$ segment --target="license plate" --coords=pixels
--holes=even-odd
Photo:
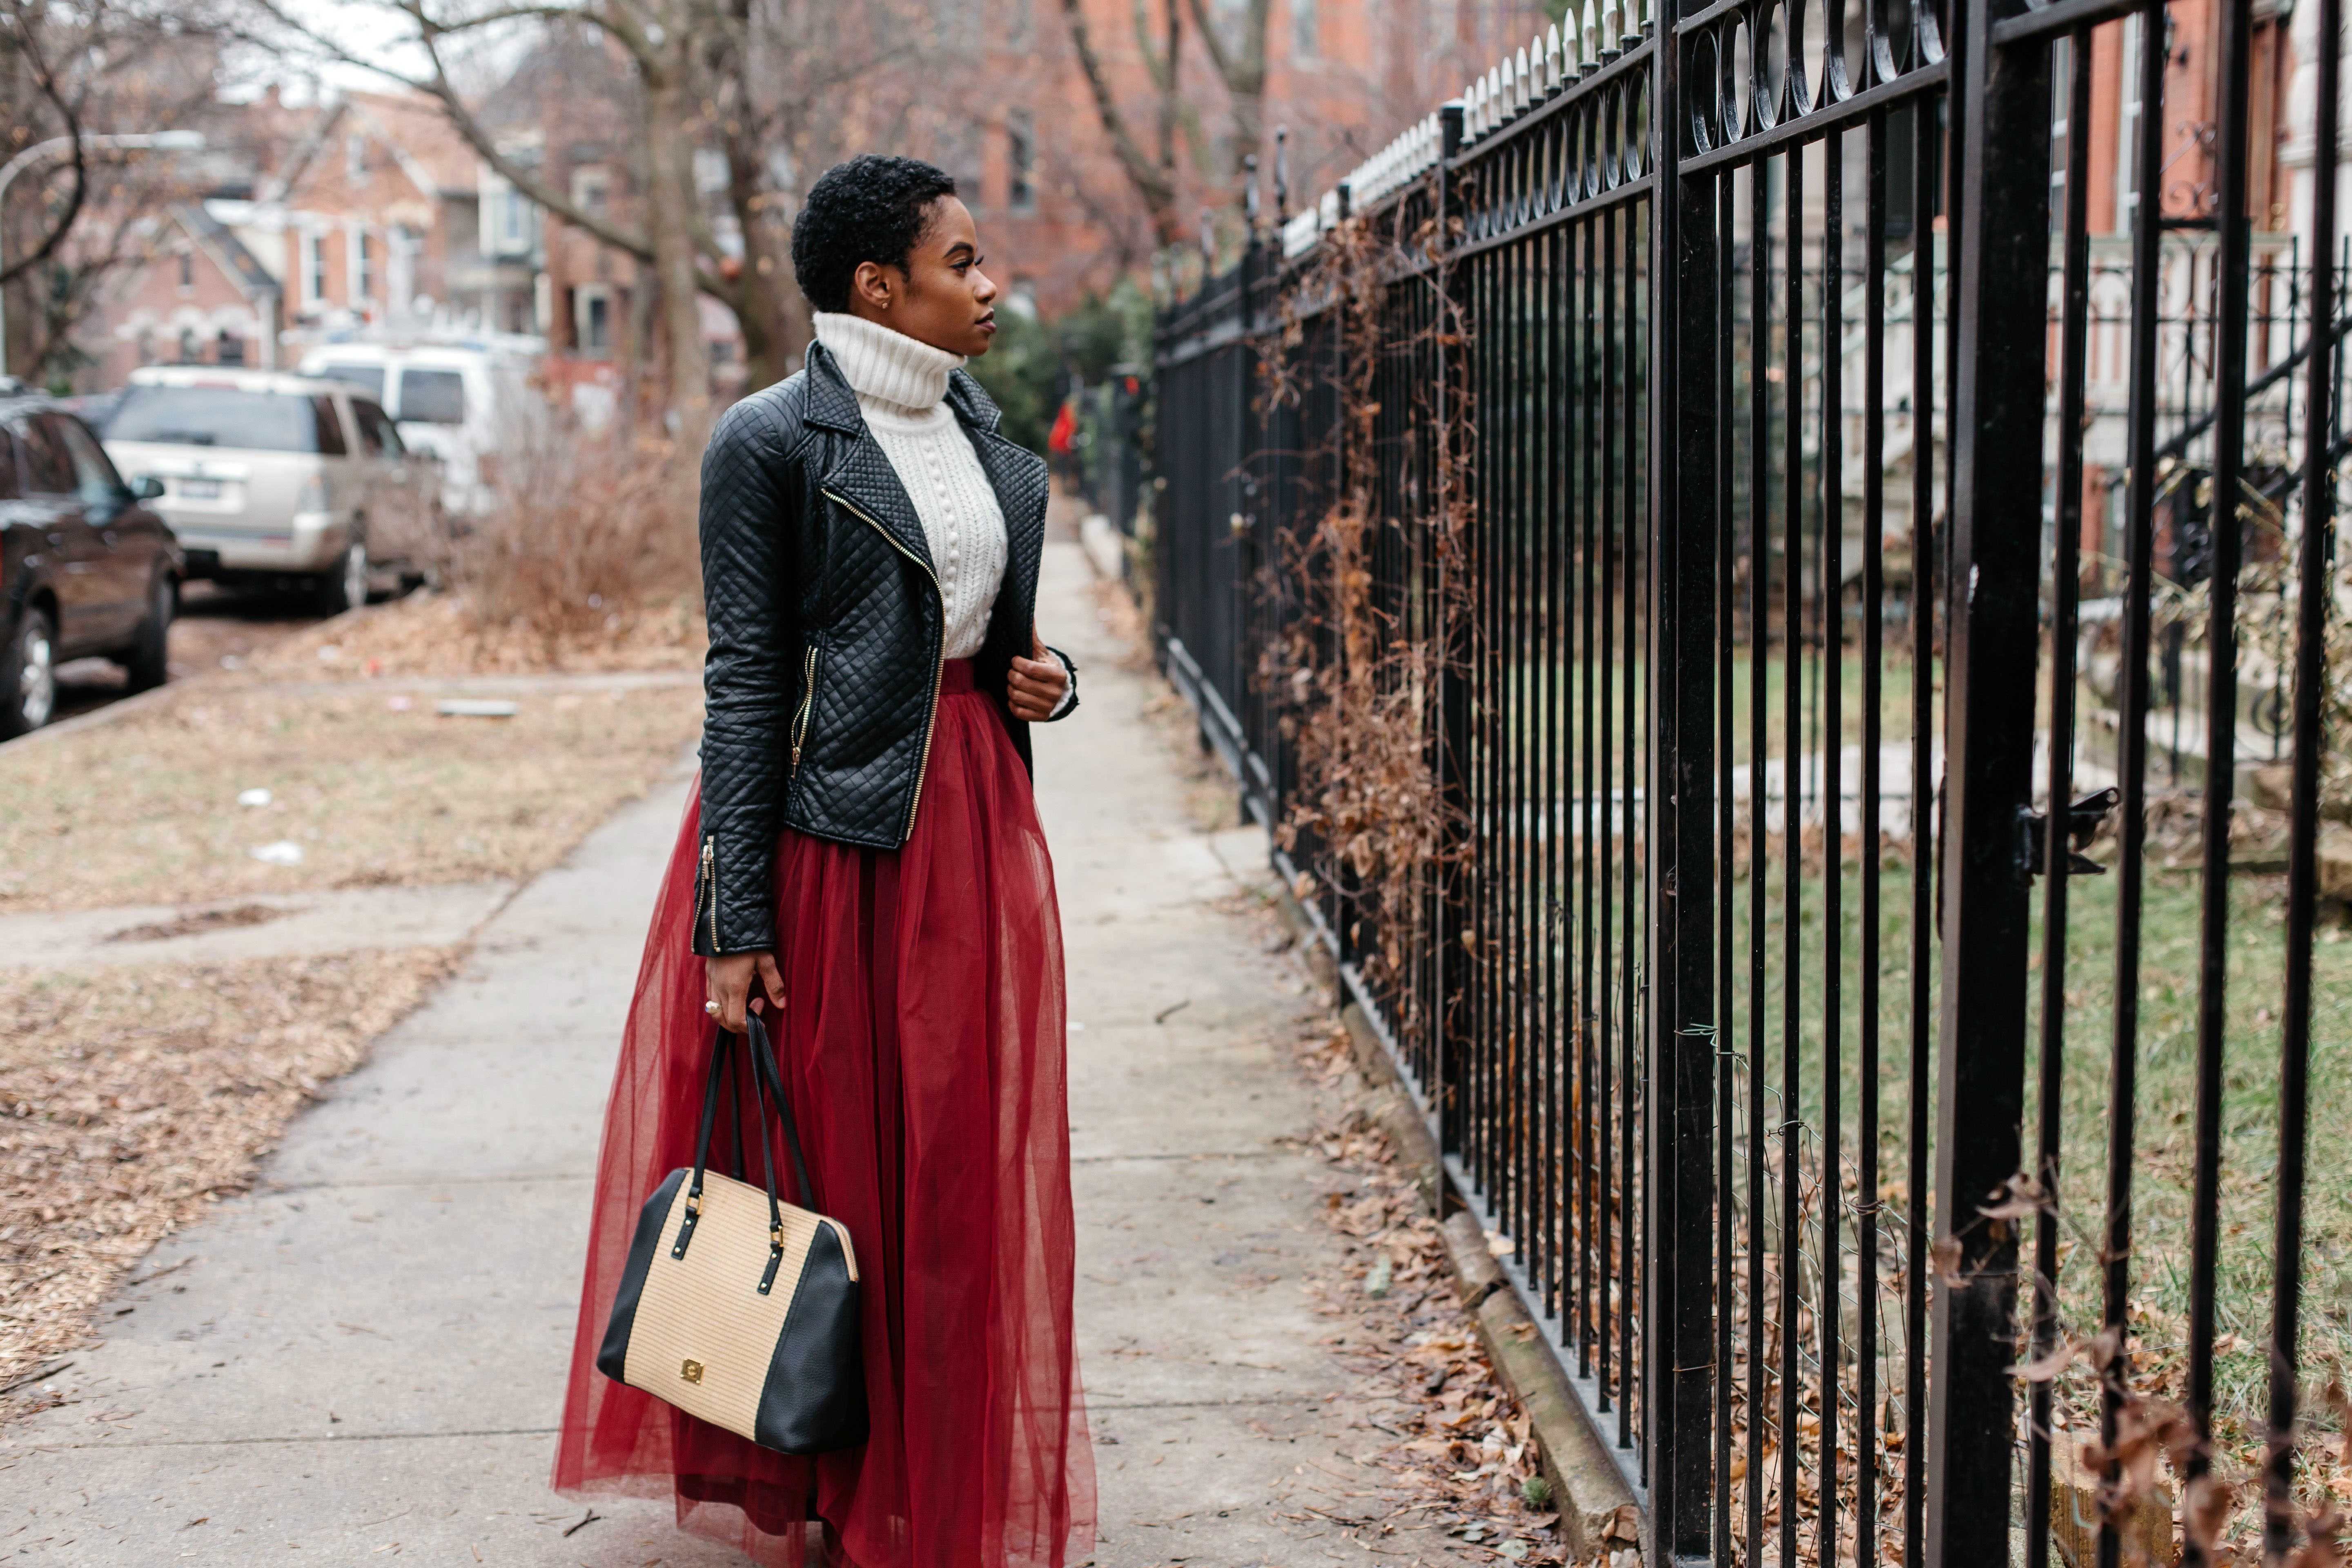
[[[218,500],[222,492],[222,481],[215,479],[184,478],[174,480],[173,489],[179,498],[188,500]]]

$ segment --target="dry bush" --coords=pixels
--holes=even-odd
[[[662,434],[583,430],[576,422],[550,416],[523,425],[501,446],[496,501],[489,515],[454,526],[446,544],[446,581],[456,589],[478,629],[527,634],[551,649],[624,633],[648,611],[675,615],[681,601],[696,601],[699,588],[691,462]]]

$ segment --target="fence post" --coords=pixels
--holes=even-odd
[[[1455,1081],[1473,1023],[1462,1005],[1469,991],[1470,954],[1465,945],[1473,871],[1464,858],[1475,828],[1467,822],[1470,730],[1469,661],[1473,639],[1466,616],[1444,608],[1465,591],[1456,579],[1464,570],[1479,526],[1473,519],[1465,548],[1429,563],[1442,577],[1435,590],[1447,640],[1440,651],[1437,754],[1438,781],[1453,831],[1440,867],[1432,1029],[1434,1067],[1427,1088],[1442,1153],[1460,1147],[1460,1106]],[[1462,150],[1464,105],[1451,101],[1440,110],[1441,142],[1436,181],[1438,282],[1442,293],[1436,339],[1433,408],[1440,444],[1435,454],[1439,467],[1454,470],[1435,475],[1441,501],[1457,498],[1469,477],[1461,470],[1465,454],[1458,442],[1454,380],[1461,348],[1451,340],[1461,323],[1460,301],[1446,257],[1454,247],[1449,226],[1456,219],[1454,163]]]
[[[1651,668],[1673,678],[1650,679],[1645,837],[1650,847],[1648,1128],[1645,1316],[1646,1436],[1651,1511],[1647,1561],[1662,1565],[1709,1554],[1713,1519],[1712,1431],[1716,1288],[1711,1263],[1714,1229],[1715,990],[1714,701],[1717,529],[1716,523],[1717,298],[1713,181],[1680,179],[1685,58],[1673,23],[1706,0],[1665,5],[1654,56],[1650,403],[1657,416],[1647,447],[1651,507]]]
[[[2030,883],[2022,820],[2031,808],[2041,559],[2042,464],[2019,458],[2042,448],[2045,364],[2038,342],[2022,348],[2017,322],[2043,319],[2048,295],[2052,111],[2048,47],[2038,40],[1996,48],[1991,24],[2025,9],[2021,0],[1979,0],[1968,6],[1953,89],[1959,102],[1955,395],[1953,413],[1952,606],[1948,629],[1941,992],[1935,1205],[1937,1247],[1933,1303],[1926,1554],[1930,1568],[1974,1568],[2008,1560],[2017,1323],[2019,1226],[1982,1213],[2020,1170],[2027,1015]]]

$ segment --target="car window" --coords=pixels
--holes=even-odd
[[[317,427],[315,450],[323,455],[335,456],[346,455],[347,447],[332,397],[320,394],[312,398]]]
[[[404,369],[400,383],[399,419],[443,425],[462,425],[465,419],[466,401],[461,373],[451,370],[421,370],[412,366]]]
[[[251,392],[230,387],[138,385],[131,387],[101,432],[107,440],[188,445],[267,451],[311,453],[319,450],[320,419],[309,398],[294,394]]]
[[[371,397],[379,401],[383,398],[385,372],[382,365],[330,363],[320,365],[315,371],[309,373],[363,388]]]
[[[23,482],[28,494],[58,496],[74,494],[78,483],[73,462],[56,432],[44,421],[35,416],[16,429],[23,467]]]
[[[354,398],[352,405],[363,452],[395,457],[404,456],[405,448],[390,416],[377,403],[365,399]]]
[[[55,428],[70,458],[75,473],[77,492],[87,504],[100,504],[119,500],[124,488],[115,468],[96,440],[78,419],[62,414],[41,415],[40,421]]]
[[[12,500],[19,497],[18,461],[16,439],[4,427],[0,427],[0,500]]]

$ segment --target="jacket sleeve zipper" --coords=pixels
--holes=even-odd
[[[938,705],[945,662],[935,659],[923,743],[919,761],[918,774],[902,832],[902,840],[910,831],[927,773],[929,754],[935,731]],[[824,489],[820,492],[876,531],[894,549],[919,566],[930,579],[943,627],[944,622],[944,599],[936,573],[921,557],[908,550],[886,527],[834,490]]]
[[[796,770],[800,763],[812,709],[817,650],[813,643],[807,649],[804,663],[803,697],[793,721],[790,751],[791,768]]]
[[[707,886],[709,900],[709,931],[713,955],[718,954],[719,948],[717,921],[718,888],[714,836],[706,836],[702,842],[698,886],[698,902],[700,902],[700,889]]]

